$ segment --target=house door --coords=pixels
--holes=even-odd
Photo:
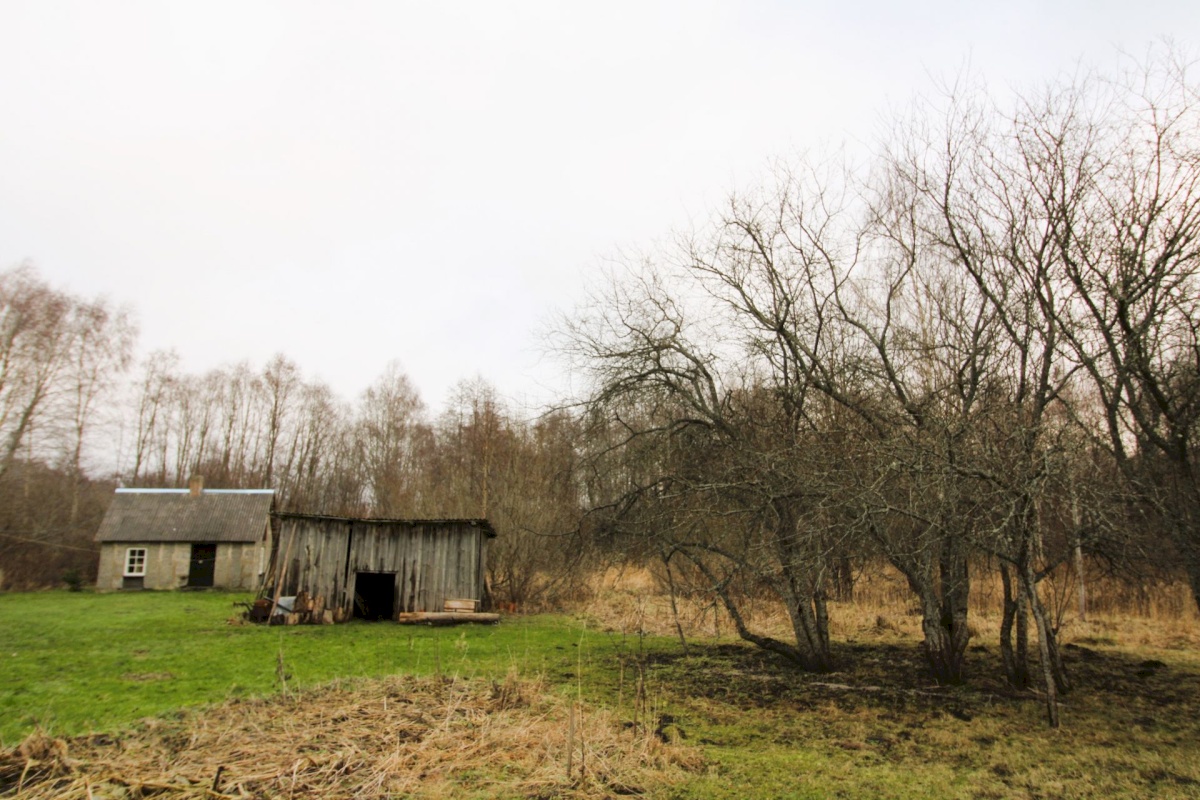
[[[212,587],[214,583],[216,552],[216,544],[192,544],[191,557],[187,586],[192,587]]]

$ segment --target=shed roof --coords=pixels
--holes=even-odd
[[[263,536],[268,522],[274,495],[273,490],[206,490],[195,496],[185,489],[169,490],[118,489],[95,538],[99,542],[256,542]]]
[[[465,526],[482,528],[489,538],[497,538],[497,533],[489,520],[482,518],[436,518],[414,519],[392,518],[361,518],[307,513],[285,512],[276,512],[272,515],[279,519],[304,519],[320,521],[353,523],[380,526],[389,525],[414,527],[419,526]]]

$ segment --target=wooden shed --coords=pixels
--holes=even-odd
[[[398,619],[402,613],[443,611],[447,601],[475,600],[481,608],[487,604],[485,577],[487,542],[497,534],[486,519],[365,519],[306,514],[277,513],[278,537],[271,581],[275,595],[316,597],[338,622],[355,617],[370,619]]]

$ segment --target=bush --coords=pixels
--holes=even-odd
[[[83,572],[77,568],[72,568],[63,573],[62,580],[67,586],[69,591],[74,592],[79,592],[83,590],[84,580]]]

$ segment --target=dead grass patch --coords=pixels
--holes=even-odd
[[[16,748],[0,755],[0,793],[30,799],[90,800],[145,797],[198,798],[568,797],[585,798],[643,794],[679,779],[701,764],[696,750],[664,741],[651,730],[630,730],[609,713],[574,702],[540,684],[511,675],[504,682],[403,676],[329,686],[271,699],[237,700],[170,718],[148,719],[122,734],[56,739],[37,731]]]
[[[1042,590],[1052,610],[1060,610],[1061,641],[1095,642],[1105,640],[1143,647],[1179,650],[1200,648],[1200,615],[1191,601],[1189,587],[1183,582],[1154,584],[1146,587],[1130,587],[1111,579],[1096,580],[1088,586],[1088,614],[1085,620],[1078,615],[1073,574],[1067,573],[1060,586],[1048,580]],[[575,609],[597,623],[602,629],[629,634],[677,637],[680,628],[689,640],[710,641],[737,637],[725,610],[704,592],[677,594],[674,611],[664,578],[651,568],[626,566],[598,573],[589,580],[589,599]],[[886,565],[878,565],[858,576],[852,601],[829,602],[833,638],[848,641],[922,640],[921,617],[903,576]],[[989,572],[973,577],[970,622],[974,642],[997,642],[999,637],[1002,600],[999,577]],[[743,614],[752,628],[760,634],[787,639],[793,635],[790,618],[781,604],[767,597],[744,598]]]

